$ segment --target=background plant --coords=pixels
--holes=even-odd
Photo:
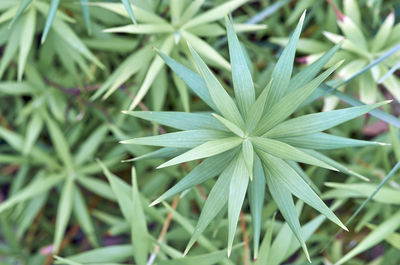
[[[318,69],[335,51],[342,52],[344,48],[327,43],[323,31],[339,33],[334,6],[346,12],[342,1],[165,1],[133,1],[131,16],[127,1],[32,1],[0,1],[1,82],[0,90],[0,264],[100,264],[309,264],[294,233],[266,188],[263,203],[258,202],[258,218],[254,216],[254,193],[249,192],[239,213],[237,230],[226,209],[222,209],[198,237],[190,252],[183,256],[186,247],[210,204],[210,200],[220,178],[212,178],[177,194],[153,207],[147,207],[161,194],[171,193],[181,181],[199,173],[209,157],[200,162],[190,161],[178,165],[155,170],[157,166],[199,144],[195,142],[183,148],[120,144],[119,141],[132,138],[144,141],[145,137],[169,137],[175,130],[158,122],[142,121],[120,112],[129,109],[148,74],[155,75],[149,94],[139,101],[137,107],[140,111],[158,110],[178,112],[182,115],[201,114],[210,118],[223,134],[239,138],[209,113],[211,99],[201,77],[195,73],[195,62],[184,38],[176,45],[174,39],[172,52],[167,56],[160,50],[161,58],[151,46],[162,50],[161,42],[171,33],[143,34],[111,33],[106,31],[121,27],[141,29],[147,24],[141,18],[140,11],[155,16],[171,25],[184,14],[193,2],[199,10],[192,20],[221,7],[231,7],[213,17],[206,14],[203,18],[212,22],[200,25],[203,31],[191,29],[190,33],[214,50],[226,62],[230,61],[232,38],[226,38],[224,15],[232,11],[234,28],[241,42],[234,50],[242,52],[240,67],[248,70],[254,85],[254,100],[264,94],[269,101],[274,102],[265,90],[285,54],[283,46],[274,44],[277,37],[295,37],[295,24],[308,7],[298,48],[311,49],[314,41],[323,41],[328,55],[314,65],[315,74],[321,83],[287,120],[292,121],[321,111],[323,103],[319,98],[339,97],[338,110],[360,105],[357,83],[375,67],[381,67],[395,58],[399,48],[387,49],[344,81],[323,80],[333,68],[321,74]],[[311,153],[321,161],[314,165],[289,163],[301,178],[327,205],[350,230],[335,236],[339,228],[300,200],[294,201],[293,221],[301,224],[302,239],[306,242],[309,255],[314,264],[333,264],[340,260],[346,264],[399,264],[397,195],[398,191],[399,110],[397,100],[369,112],[367,116],[349,121],[324,131],[324,136],[334,137],[351,145],[368,144],[363,147],[330,148]],[[394,25],[398,25],[398,4],[394,1],[368,1],[359,1],[362,33],[372,39],[389,14],[394,13]],[[210,67],[218,81],[242,112],[236,91],[235,78],[229,68],[214,63],[188,40]],[[116,74],[128,59],[142,54],[145,49],[147,61],[133,60],[126,71],[141,68],[130,76]],[[150,73],[149,68],[155,59],[164,64],[163,57],[173,70],[191,74],[179,76],[165,67],[158,73]],[[104,101],[98,98],[111,90],[102,88],[113,78],[123,80]],[[293,66],[293,77],[311,71],[296,60]],[[376,84],[382,100],[391,98],[380,84]],[[231,255],[227,257],[229,230],[233,239]],[[294,148],[300,143],[297,138],[283,142]],[[320,167],[322,162],[346,174]],[[211,107],[213,113],[223,114],[215,105]],[[336,90],[345,85],[350,93]],[[134,160],[134,169],[131,162],[122,164],[120,160]],[[388,146],[377,146],[378,142],[392,144]],[[258,261],[253,261],[258,249]],[[396,77],[399,73],[386,71]]]

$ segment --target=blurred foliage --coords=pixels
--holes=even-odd
[[[351,231],[341,231],[333,222],[324,222],[327,218],[299,200],[292,200],[291,221],[298,218],[312,264],[400,265],[400,161],[399,103],[400,3],[395,0],[277,0],[264,1],[231,0],[123,0],[123,1],[62,0],[0,0],[0,264],[310,264],[293,232],[293,223],[287,222],[282,204],[274,202],[278,192],[270,192],[270,183],[257,203],[259,221],[254,223],[254,201],[243,199],[240,205],[222,206],[218,212],[211,211],[222,202],[206,203],[221,178],[210,178],[162,198],[162,205],[147,206],[190,174],[206,178],[207,170],[215,176],[221,173],[205,166],[199,171],[198,161],[180,161],[185,163],[160,169],[155,169],[167,159],[180,155],[186,149],[176,148],[176,143],[183,146],[184,139],[168,140],[168,146],[157,150],[153,146],[119,144],[129,139],[146,139],[141,137],[166,137],[167,133],[175,133],[170,124],[180,120],[151,117],[152,124],[120,112],[125,110],[166,111],[188,116],[188,111],[203,114],[210,110],[204,95],[195,91],[201,85],[208,94],[201,68],[195,68],[197,52],[210,68],[228,95],[235,96],[234,104],[243,104],[237,95],[237,78],[251,77],[254,83],[254,94],[257,99],[271,81],[277,82],[276,72],[289,38],[294,38],[296,25],[305,9],[308,9],[294,60],[292,80],[298,73],[307,72],[310,64],[344,38],[344,41],[332,50],[339,49],[325,66],[330,67],[344,58],[346,60],[335,73],[317,88],[301,106],[295,99],[274,109],[279,114],[294,108],[290,121],[322,111],[391,99],[394,101],[366,115],[331,128],[321,120],[323,131],[342,138],[330,139],[330,146],[341,147],[338,139],[356,138],[366,145],[350,144],[341,148],[326,148],[318,153],[318,158],[341,172],[318,167],[320,164],[297,164],[286,157],[282,161],[296,169],[297,174],[311,190],[298,189],[304,196],[315,194],[324,200],[324,202]],[[233,64],[230,38],[226,36],[224,16],[230,14],[239,41],[235,45],[234,54],[240,54],[239,71],[230,65]],[[238,133],[233,122],[214,118],[210,129],[227,128],[230,133]],[[205,209],[214,216],[200,234],[196,225]],[[285,74],[290,77],[293,58],[285,59]],[[187,244],[194,234],[197,240],[189,253],[184,253]],[[243,158],[243,172],[247,172],[250,151]],[[235,208],[236,223],[225,213]],[[318,137],[308,139],[310,145],[322,144]],[[194,118],[183,122],[184,128],[197,123]],[[278,97],[269,99],[269,106],[277,103]],[[296,146],[296,139],[289,139],[287,143]],[[186,137],[195,142],[195,133]],[[232,246],[230,258],[225,248]]]

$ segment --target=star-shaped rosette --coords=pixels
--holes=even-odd
[[[364,114],[388,102],[386,102],[306,115],[294,118],[289,118],[340,64],[335,65],[318,75],[325,64],[340,47],[336,46],[315,62],[300,72],[292,76],[296,46],[299,38],[305,14],[303,14],[286,47],[283,51],[273,71],[271,81],[257,96],[254,84],[246,59],[246,54],[235,33],[230,19],[226,18],[226,25],[232,74],[234,98],[228,93],[193,48],[189,47],[199,74],[192,71],[161,52],[159,54],[175,73],[211,108],[213,112],[194,113],[176,112],[128,111],[124,113],[180,130],[181,131],[123,141],[126,144],[161,146],[159,150],[135,159],[178,155],[158,167],[159,168],[176,165],[190,161],[204,159],[192,171],[152,203],[154,205],[176,194],[216,177],[216,182],[209,194],[201,213],[197,225],[185,252],[186,253],[213,219],[222,211],[228,211],[228,256],[231,251],[239,215],[247,193],[252,217],[254,248],[254,257],[257,258],[261,227],[261,217],[266,187],[277,205],[282,215],[300,243],[305,253],[309,257],[293,200],[293,195],[318,211],[347,231],[347,229],[331,210],[319,197],[301,176],[297,162],[348,173],[345,168],[316,150],[354,146],[377,145],[381,143],[349,139],[322,132],[332,127]]]

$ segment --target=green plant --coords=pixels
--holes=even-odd
[[[229,1],[200,13],[204,0],[199,0],[188,3],[184,1],[171,0],[165,8],[167,13],[170,8],[170,22],[151,10],[147,10],[132,4],[132,10],[140,24],[132,24],[120,27],[113,27],[104,31],[110,33],[125,33],[139,35],[147,34],[151,36],[144,39],[142,48],[128,57],[114,72],[97,92],[93,95],[92,100],[104,94],[102,98],[106,99],[133,75],[142,70],[147,70],[146,74],[129,109],[134,109],[152,87],[157,95],[157,100],[153,99],[154,109],[161,109],[163,104],[167,81],[165,73],[163,60],[154,56],[151,50],[152,47],[159,47],[164,53],[169,54],[181,61],[185,60],[181,53],[188,53],[186,42],[189,41],[198,52],[206,58],[208,62],[221,69],[230,70],[230,64],[210,45],[200,37],[217,37],[225,34],[223,28],[216,22],[221,19],[223,15],[234,10],[247,2],[249,0]],[[189,112],[189,96],[185,87],[177,78],[172,78],[180,95],[182,104],[185,110]],[[122,4],[110,3],[100,3],[95,4],[125,17],[129,16]],[[241,24],[236,24],[236,28],[241,31],[252,31],[265,28],[264,26]],[[156,85],[152,86],[155,81],[159,80]]]
[[[328,67],[343,59],[345,62],[337,71],[337,78],[339,81],[348,79],[400,43],[400,23],[394,25],[395,17],[393,12],[390,13],[379,27],[373,30],[366,30],[367,26],[362,23],[362,20],[367,20],[370,16],[364,18],[361,14],[358,2],[353,0],[344,0],[343,5],[344,13],[337,12],[337,23],[342,35],[326,31],[323,32],[325,37],[335,44],[342,42],[341,50],[337,52],[327,64]],[[379,85],[383,85],[398,102],[400,99],[400,79],[392,73],[399,68],[398,62],[400,58],[397,52],[395,55],[386,60],[382,63],[372,68],[366,73],[350,83],[348,86],[351,91],[358,94],[362,102],[369,104],[377,101],[384,97],[378,88]],[[308,65],[323,55],[332,45],[325,42],[312,39],[302,38],[298,50],[309,55],[302,58]],[[326,99],[326,109],[329,110],[335,107],[338,102],[337,98],[331,97]],[[279,43],[284,43],[283,39],[276,38],[272,41]],[[374,35],[370,36],[364,32],[375,32]]]
[[[400,125],[398,100],[366,105],[359,100],[358,86],[379,69],[385,69],[373,83],[377,89],[377,101],[391,96],[381,81],[399,77],[397,61],[400,45],[389,40],[398,40],[398,1],[366,0],[329,0],[325,1],[305,0],[250,1],[242,0],[91,0],[1,0],[0,8],[0,264],[15,265],[85,264],[192,265],[260,265],[305,264],[332,265],[398,265],[400,261],[399,240],[399,213]],[[349,28],[337,24],[337,19],[350,16],[365,38],[369,60],[349,49],[349,38],[335,45],[324,41],[324,32],[348,35]],[[347,69],[361,59],[365,61],[363,67],[357,67],[342,80],[331,74]],[[382,40],[391,31],[382,49],[373,53],[377,40]],[[140,112],[129,109],[135,99]],[[339,110],[322,112],[334,106]],[[292,25],[301,18],[294,32]],[[316,55],[295,58],[300,54]],[[224,16],[232,12],[233,22],[230,18]],[[352,119],[365,113],[365,118]],[[163,170],[155,170],[161,163]]]
[[[143,112],[129,111],[124,113],[143,119],[155,122],[178,129],[183,131],[154,136],[132,139],[121,142],[126,144],[147,145],[181,148],[183,153],[159,166],[161,168],[199,159],[207,158],[186,177],[152,203],[153,205],[171,196],[201,183],[212,177],[219,176],[205,204],[193,235],[186,249],[186,253],[211,221],[221,211],[228,211],[229,230],[228,243],[228,257],[231,251],[239,215],[247,190],[249,190],[249,199],[253,222],[255,258],[257,255],[258,243],[260,236],[261,210],[264,204],[265,182],[273,198],[307,256],[308,254],[293,201],[292,194],[319,211],[342,228],[347,229],[299,174],[292,161],[314,165],[337,171],[328,160],[322,158],[314,149],[327,149],[351,146],[375,145],[380,143],[353,140],[330,135],[321,132],[332,127],[361,115],[388,102],[365,106],[306,115],[291,119],[287,119],[340,64],[336,64],[320,75],[316,75],[339,47],[335,47],[325,55],[295,76],[291,77],[296,46],[304,19],[304,13],[288,44],[282,53],[273,71],[270,83],[256,98],[253,82],[243,51],[229,19],[226,20],[230,56],[232,68],[232,77],[235,99],[230,96],[193,48],[189,46],[200,76],[172,59],[160,51],[160,55],[173,70],[213,109],[215,113]]]

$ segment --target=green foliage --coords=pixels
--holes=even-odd
[[[296,45],[304,19],[303,14],[295,31],[273,70],[271,82],[256,100],[252,77],[246,63],[243,51],[229,19],[226,20],[235,99],[232,99],[193,48],[189,46],[198,70],[205,86],[201,89],[208,92],[219,114],[213,114],[214,118],[227,128],[231,133],[219,136],[224,130],[210,130],[206,137],[202,138],[203,131],[199,132],[189,127],[181,133],[174,133],[129,140],[122,143],[182,148],[182,146],[191,149],[161,165],[157,168],[169,166],[207,157],[213,158],[217,155],[230,156],[234,157],[231,163],[221,170],[221,182],[217,182],[206,202],[195,233],[192,237],[187,248],[191,247],[200,234],[223,207],[227,204],[229,226],[228,247],[228,257],[230,253],[239,215],[250,179],[257,170],[260,178],[266,178],[269,190],[282,214],[308,257],[308,253],[293,202],[292,195],[294,195],[322,213],[328,218],[343,228],[347,229],[298,174],[285,160],[289,160],[332,169],[336,169],[315,157],[281,140],[281,138],[292,137],[304,148],[311,148],[297,136],[308,136],[318,133],[363,114],[383,104],[379,103],[374,105],[357,107],[316,114],[305,115],[294,119],[286,120],[337,66],[331,68],[316,78],[315,75],[324,66],[318,61],[315,71],[306,68],[299,73],[302,83],[298,80],[295,87],[290,87],[292,67]],[[143,116],[141,112],[128,112],[127,114],[181,129],[179,115],[169,114],[172,122],[165,121],[161,116],[167,114],[151,112]],[[194,129],[206,130],[213,117],[209,115],[210,122],[204,123],[203,118],[199,119],[193,116],[191,121],[197,125]],[[185,67],[174,62],[172,69],[178,73]],[[257,193],[258,197],[251,202],[264,202],[264,193]],[[255,167],[254,157],[261,161],[258,165],[262,170]],[[329,143],[331,139],[321,139],[323,145]],[[289,106],[279,112],[276,106]],[[197,181],[184,188],[189,188],[199,184]],[[211,197],[214,188],[219,197]],[[251,209],[257,209],[257,205],[251,205]],[[247,121],[256,116],[256,121]],[[189,87],[196,85],[188,82]],[[259,238],[259,234],[255,234],[254,238]],[[195,138],[199,143],[192,143]],[[254,223],[260,224],[260,219]],[[206,208],[209,204],[214,207]],[[183,136],[186,131],[188,137]],[[163,54],[164,59],[168,56]],[[253,230],[259,231],[258,227]]]
[[[399,183],[400,151],[399,87],[399,5],[397,1],[311,0],[289,1],[205,0],[125,0],[117,1],[1,0],[0,5],[0,264],[42,265],[57,264],[197,264],[250,265],[311,264],[396,265],[400,263]]]

